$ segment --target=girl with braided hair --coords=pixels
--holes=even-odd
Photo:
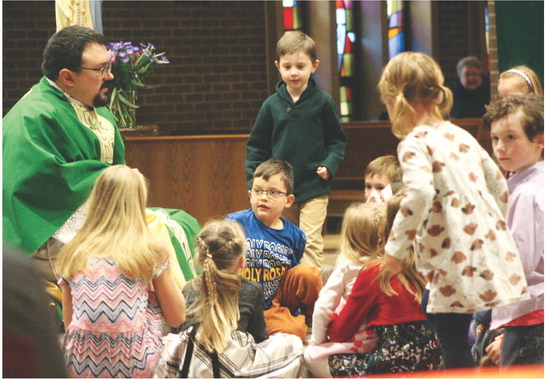
[[[301,340],[293,335],[279,333],[269,336],[266,330],[263,310],[264,304],[264,295],[258,283],[245,280],[238,275],[238,271],[244,267],[245,262],[246,238],[239,223],[231,220],[214,220],[206,223],[197,238],[198,254],[197,261],[202,267],[201,275],[187,284],[183,290],[188,309],[186,322],[177,330],[178,334],[170,334],[165,339],[165,348],[155,376],[160,377],[255,377],[270,374],[277,376],[296,377],[301,375],[302,366],[301,359],[303,348]]]

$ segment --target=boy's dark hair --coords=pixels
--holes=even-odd
[[[380,174],[386,176],[390,180],[391,184],[402,181],[402,171],[397,157],[393,155],[386,155],[377,158],[371,161],[367,166],[364,173],[364,179],[369,175],[373,175]]]
[[[486,107],[486,112],[482,119],[483,125],[487,130],[491,130],[491,124],[496,121],[520,110],[523,114],[522,123],[526,136],[531,140],[536,136],[543,135],[544,131],[543,122],[543,118],[544,106],[543,97],[535,96],[516,96],[514,95],[503,98],[497,97],[491,104]]]
[[[291,164],[286,161],[278,159],[269,159],[259,165],[256,169],[254,173],[253,178],[262,178],[268,181],[270,177],[275,175],[280,174],[283,181],[286,187],[287,194],[292,194],[293,190],[294,182],[293,170]]]
[[[277,44],[276,49],[276,59],[279,61],[281,57],[291,53],[302,52],[308,55],[313,63],[317,60],[316,47],[313,39],[304,33],[299,31],[287,31],[280,39]]]
[[[102,45],[106,45],[107,41],[103,35],[95,32],[90,28],[74,25],[62,29],[56,33],[48,40],[43,53],[43,60],[41,67],[43,74],[48,78],[54,81],[58,79],[59,71],[65,68],[71,70],[75,71],[79,70],[82,64],[82,55],[85,48],[88,44],[94,43]]]

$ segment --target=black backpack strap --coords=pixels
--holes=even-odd
[[[189,369],[193,354],[194,346],[194,340],[197,328],[195,325],[189,335],[184,361],[182,369],[179,373],[179,378],[186,378],[188,377]]]
[[[210,353],[213,369],[213,377],[216,378],[221,378],[219,360],[217,352],[212,352],[214,353]]]

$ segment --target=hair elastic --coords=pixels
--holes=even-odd
[[[509,72],[514,73],[520,76],[527,82],[529,89],[531,93],[534,93],[534,88],[532,83],[529,77],[523,72],[519,70],[515,69],[510,69],[506,72]]]
[[[444,106],[447,100],[447,95],[445,90],[443,86],[441,85],[439,88],[443,96],[442,97],[441,101],[438,105],[439,107]]]
[[[212,259],[213,259],[213,256],[209,253],[206,254],[207,258]]]

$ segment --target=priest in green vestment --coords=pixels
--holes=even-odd
[[[60,31],[46,46],[42,68],[45,76],[8,112],[3,121],[3,234],[4,242],[29,254],[33,253],[49,239],[78,209],[85,201],[90,193],[96,179],[103,169],[113,164],[124,164],[124,146],[112,114],[106,107],[109,91],[107,83],[113,79],[110,69],[110,56],[105,46],[106,41],[103,36],[84,28],[74,29]],[[80,47],[69,51],[67,45]]]
[[[3,138],[3,242],[25,253],[39,258],[55,272],[50,253],[71,239],[83,222],[86,209],[86,201],[99,174],[112,164],[125,164],[124,145],[112,114],[107,108],[112,78],[110,53],[106,49],[107,40],[103,36],[88,28],[70,25],[52,36],[45,47],[42,68],[44,76],[4,117],[2,134]],[[170,237],[183,274],[179,281],[179,285],[195,276],[191,252],[183,251],[172,230],[166,224],[168,232],[163,234]],[[198,222],[183,211],[177,211],[176,216],[184,221],[179,223],[187,235],[186,249],[194,247],[194,237],[200,229]]]

